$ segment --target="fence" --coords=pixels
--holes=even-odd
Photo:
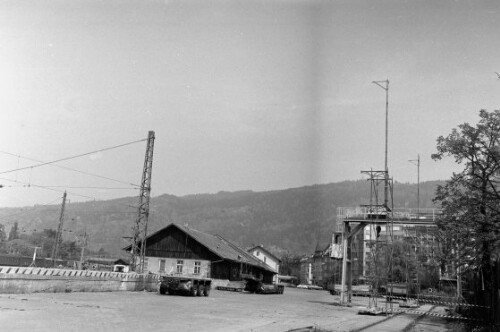
[[[28,267],[0,267],[0,293],[23,293],[46,292],[90,292],[113,291],[157,291],[160,279],[159,275],[151,274],[123,273],[116,272],[81,270]]]

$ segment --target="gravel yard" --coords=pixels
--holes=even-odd
[[[358,306],[367,306],[368,298],[354,298],[353,307],[341,307],[337,305],[339,299],[326,291],[286,288],[283,295],[263,295],[212,290],[210,297],[197,297],[162,295],[150,292],[65,293],[9,294],[0,294],[0,325],[3,331],[146,331],[283,331],[313,326],[322,331],[402,331],[412,323],[415,317],[407,315],[381,316],[370,316],[358,315]],[[443,320],[435,319],[436,331],[446,331]]]

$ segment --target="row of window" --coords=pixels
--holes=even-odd
[[[184,260],[177,260],[176,265],[176,272],[179,273],[183,273],[184,269]],[[200,274],[201,272],[201,262],[199,261],[195,261],[194,264],[194,269],[193,273],[196,274]],[[159,270],[160,274],[165,272],[166,261],[165,259],[161,259],[160,261],[159,259]]]

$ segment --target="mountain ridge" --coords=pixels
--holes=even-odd
[[[243,190],[233,192],[223,191],[213,194],[200,194],[180,196],[164,194],[151,198],[148,235],[171,223],[186,224],[201,231],[220,235],[243,247],[261,244],[276,254],[303,254],[312,253],[317,246],[326,246],[330,241],[332,233],[335,228],[337,207],[356,206],[370,202],[370,183],[365,179],[259,192]],[[111,255],[125,257],[126,253],[121,250],[129,244],[124,237],[130,237],[137,211],[133,207],[137,202],[137,197],[124,197],[110,200],[71,203],[66,205],[63,239],[81,240],[84,233],[89,235],[89,247],[96,251],[102,248]],[[29,233],[34,230],[57,229],[60,211],[60,205],[36,205],[24,208],[17,214],[12,213],[16,208],[0,208],[0,224],[4,224],[6,232],[17,221],[21,232]],[[417,207],[417,184],[395,182],[393,191],[395,207]],[[432,207],[432,201],[436,187],[443,181],[430,181],[420,183],[420,208]]]

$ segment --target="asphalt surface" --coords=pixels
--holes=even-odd
[[[338,306],[338,296],[332,296],[326,291],[286,288],[283,295],[263,295],[212,290],[210,297],[196,297],[165,295],[151,292],[58,293],[16,294],[0,294],[0,331],[196,331],[286,331],[314,326],[317,331],[420,331],[424,325],[416,326],[415,317],[403,314],[388,316],[367,316],[358,314],[358,306],[368,306],[368,298],[354,298],[352,307]],[[447,331],[448,327],[445,320],[433,317],[428,323],[434,332]],[[419,310],[432,310],[431,306],[422,306]]]

